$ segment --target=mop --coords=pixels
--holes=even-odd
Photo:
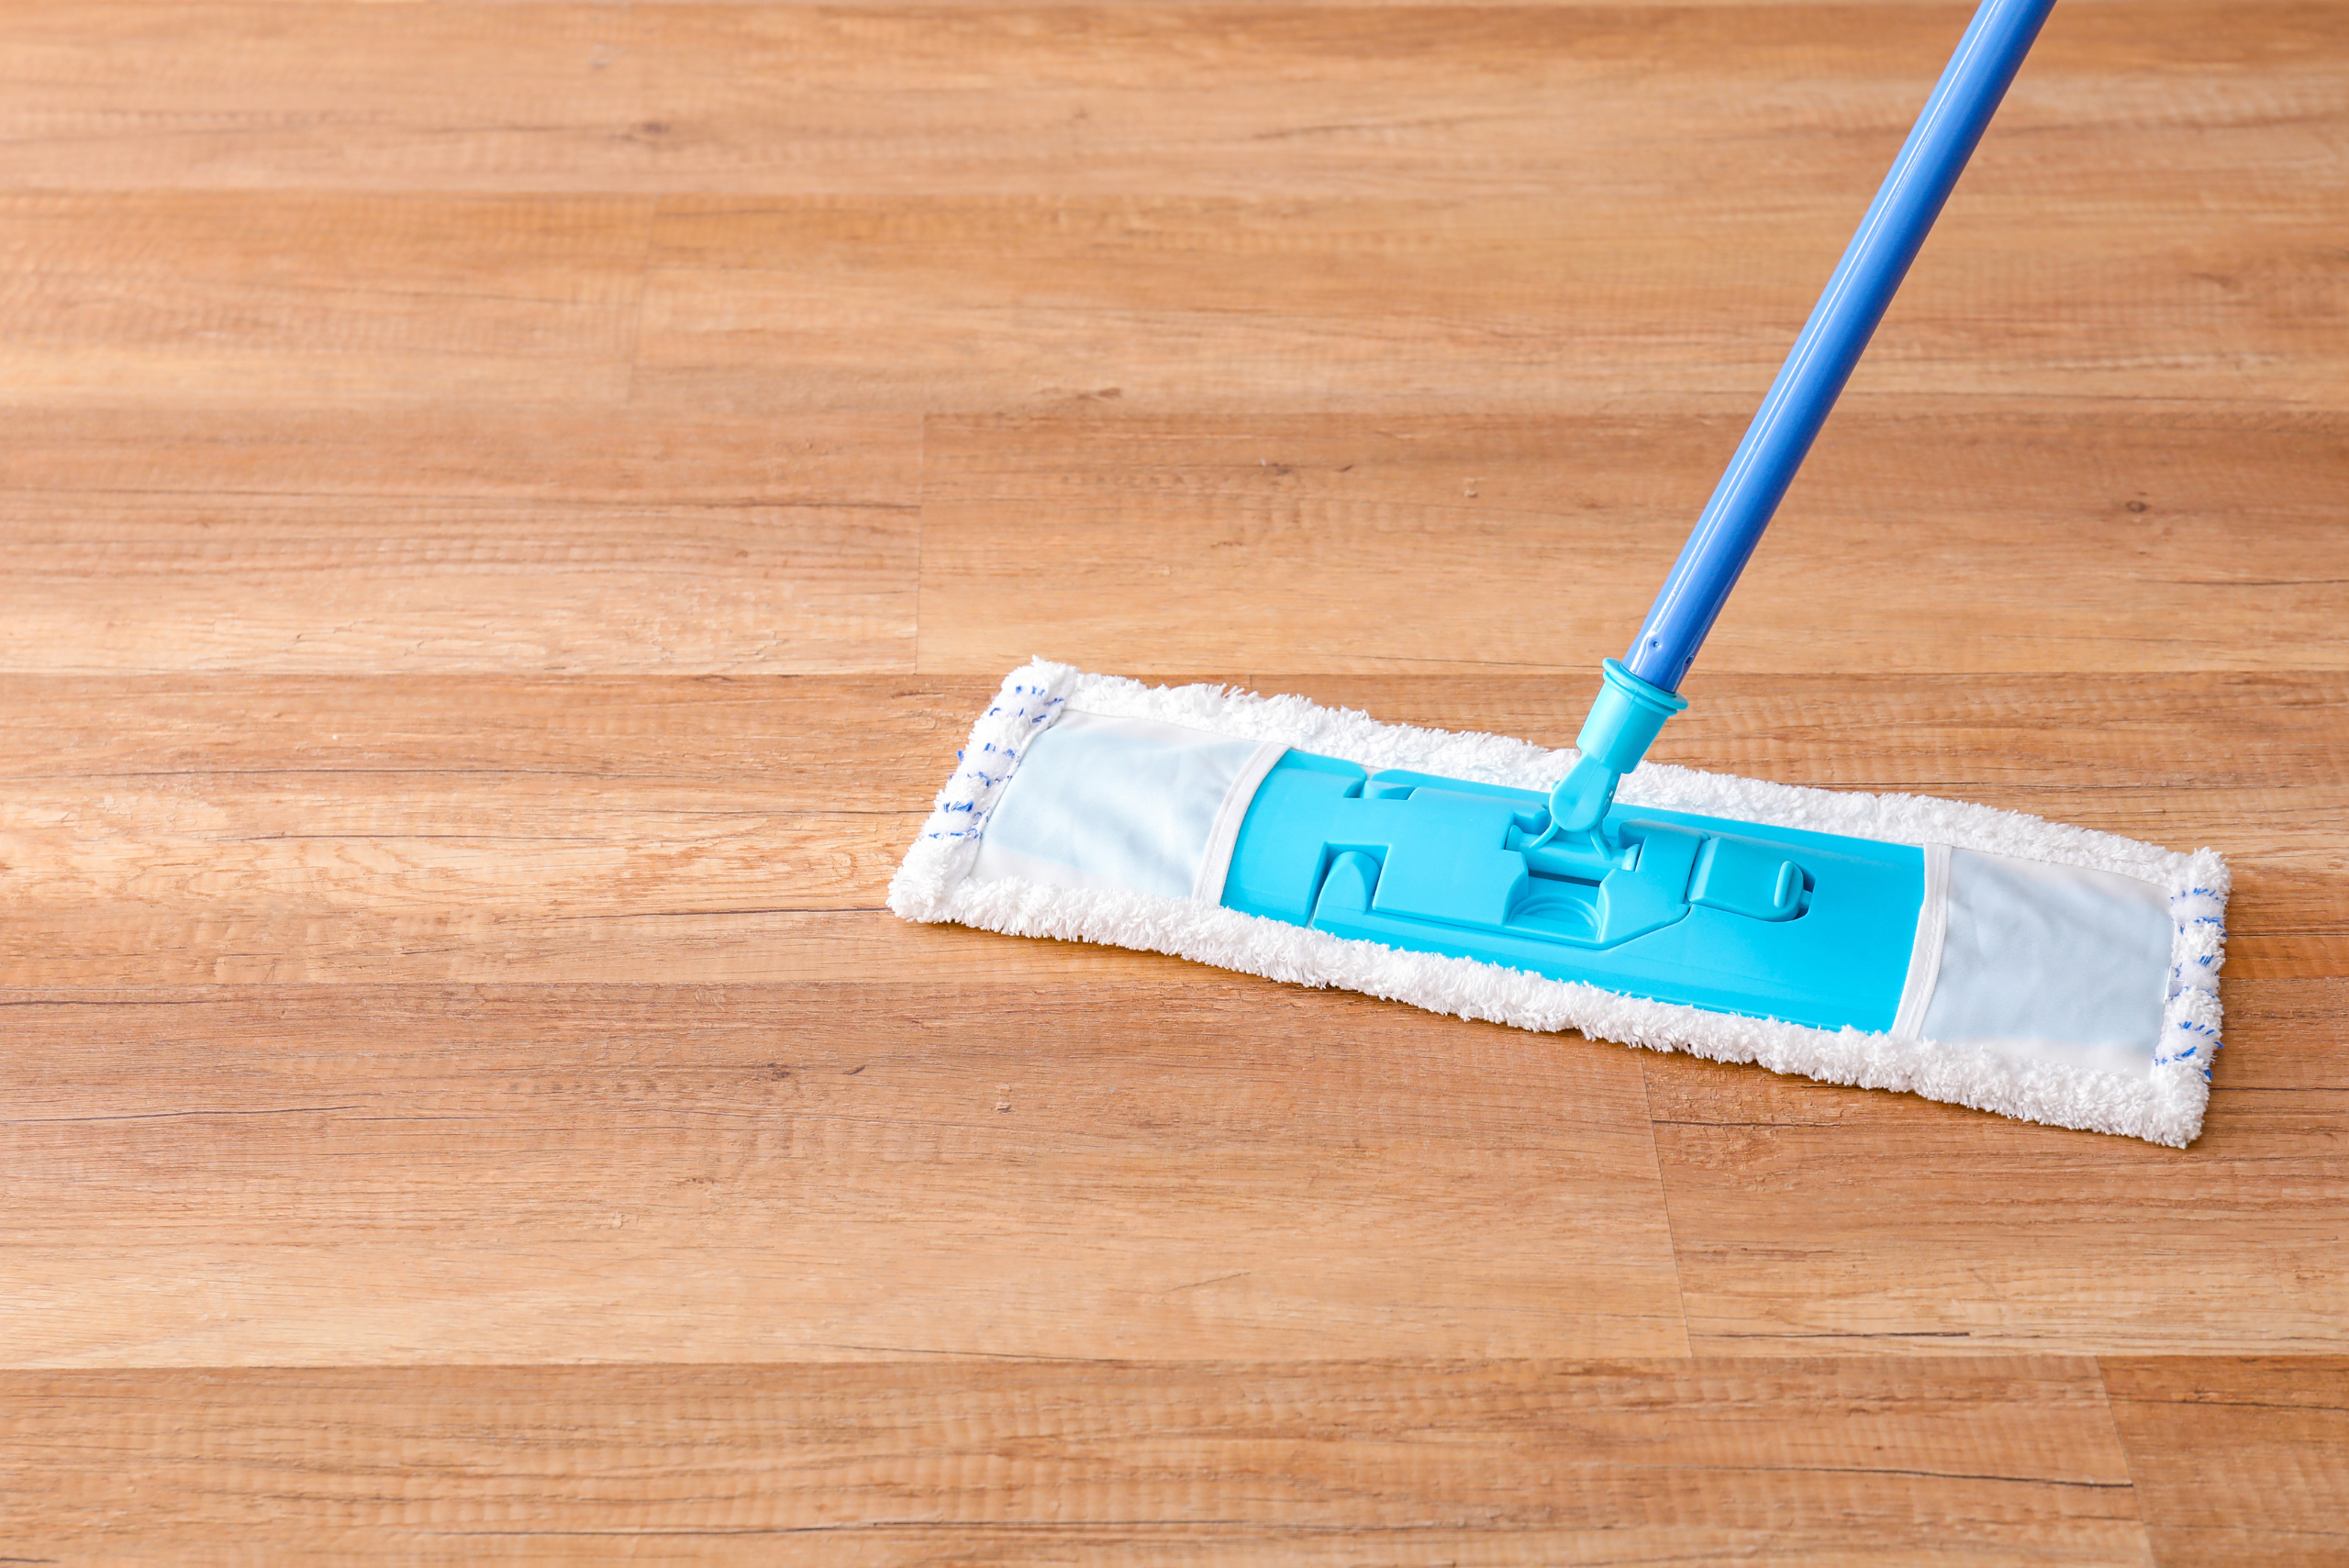
[[[1157,689],[1039,660],[1006,679],[890,885],[889,907],[904,918],[1159,951],[1291,984],[1341,987],[1467,1018],[1666,1049],[2184,1148],[2199,1133],[2219,1035],[2226,865],[2209,849],[2191,855],[2013,812],[1930,798],[1815,790],[1645,762],[1661,727],[1687,705],[1676,690],[2054,2],[1983,0],[1623,659],[1605,662],[1598,693],[1572,752],[1497,737],[1379,723],[1360,713],[1206,685]]]

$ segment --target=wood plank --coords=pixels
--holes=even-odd
[[[2201,1139],[2186,1151],[2036,1127],[1905,1096],[1823,1085],[1670,1056],[1645,1062],[1693,1344],[1700,1352],[1771,1354],[1846,1349],[1939,1354],[1962,1347],[2184,1354],[2332,1351],[2349,1332],[2349,1180],[2337,1159],[2341,1119],[2349,1113],[2349,1047],[2338,1027],[2349,992],[2341,982],[2241,983],[2229,977],[2227,1035]]]
[[[0,488],[9,492],[294,497],[356,502],[377,499],[896,509],[918,503],[921,427],[905,416],[806,417],[784,422],[704,411],[605,407],[569,398],[557,403],[481,405],[446,400],[363,407],[40,405],[14,409],[0,462]]]
[[[1249,200],[1214,196],[674,196],[662,202],[646,294],[635,394],[664,404],[784,411],[814,408],[1038,413],[1115,406],[1158,413],[1709,413],[1743,418],[1761,398],[1891,152],[1886,147],[1835,200],[1789,211],[1725,180],[1684,201],[1518,196]],[[2333,315],[2280,309],[2279,298],[2331,296],[2332,218],[2317,203],[2217,220],[2205,212],[2203,187],[2173,176],[2167,195],[2076,202],[2038,190],[1958,198],[1844,395],[1846,407],[1909,412],[1948,405],[2076,412],[2081,401],[2340,412],[2349,376],[2349,336]],[[1679,146],[1675,160],[1701,162],[1712,150]]]
[[[359,1551],[420,1562],[763,1562],[814,1552],[843,1561],[1029,1562],[1080,1555],[1141,1562],[1507,1563],[1737,1561],[1775,1565],[2151,1563],[2092,1362],[2010,1359],[1909,1365],[1860,1361],[1734,1363],[1425,1362],[690,1367],[11,1374],[0,1379],[0,1443],[25,1466],[4,1525],[11,1550],[78,1561],[313,1561]]]
[[[2238,979],[2275,980],[2349,973],[2349,933],[2295,931],[2268,936],[2231,937],[2227,970],[2230,982]]]
[[[925,6],[261,4],[19,0],[0,63],[0,179],[22,186],[753,193],[1215,193],[1278,197],[1395,193],[1656,199],[1725,191],[1832,198],[1840,228],[1873,188],[1964,23],[1963,6]],[[1979,161],[1982,186],[2027,182],[2047,212],[2091,191],[2135,203],[2198,186],[2211,203],[2273,214],[2277,199],[2326,194],[2349,54],[2321,5],[2157,0],[2059,9]]]
[[[2144,1519],[2161,1568],[2298,1568],[2341,1561],[2349,1544],[2349,1357],[2106,1359],[2101,1369]]]
[[[13,918],[0,927],[0,956],[18,984],[143,984],[226,981],[563,980],[582,966],[601,980],[772,980],[918,962],[1046,973],[1106,961],[965,933],[910,929],[872,913],[994,680],[188,678],[17,680],[0,685],[0,766]],[[2239,860],[2238,940],[2284,940],[2256,973],[2277,978],[2343,974],[2344,874],[2336,829],[2345,788],[2330,764],[2343,722],[2340,697],[2258,677],[1785,679],[1717,676],[1672,734],[1670,758],[1690,765],[1840,787],[1935,791],[2189,848],[2209,841]],[[1261,683],[1388,717],[1566,740],[1587,701],[1581,687],[1545,678],[1279,677]]]
[[[953,770],[955,751],[998,687],[1001,676],[571,676],[436,673],[419,676],[239,676],[196,673],[126,677],[11,677],[0,681],[0,783],[15,789],[79,782],[95,792],[234,784],[236,779],[339,779],[396,795],[446,792],[455,781],[535,792],[544,800],[568,790],[582,808],[618,787],[654,810],[734,809],[758,802],[783,812],[877,810],[885,814],[920,813]]]
[[[0,1052],[12,1099],[0,1136],[11,1201],[0,1214],[13,1288],[0,1304],[0,1365],[861,1360],[913,1354],[1098,1357],[1686,1354],[1639,1064],[1620,1049],[1442,1021],[1361,998],[1285,992],[1195,969],[1172,984],[972,986],[922,976],[754,987],[240,987],[15,995]]]
[[[886,881],[993,683],[964,683],[945,692],[875,682],[727,680],[284,679],[229,683],[183,675],[142,682],[16,680],[0,685],[11,920],[0,925],[0,957],[13,981],[121,981],[542,978],[772,978],[847,972],[907,951],[907,929],[869,912],[846,927],[810,916],[879,908]]]
[[[1157,958],[904,925],[880,912],[888,879],[996,678],[184,677],[0,682],[0,881],[11,915],[0,927],[0,974],[21,985],[234,982],[841,981],[917,965],[974,980],[1000,971],[1023,982],[1202,973]],[[2210,842],[2236,859],[2231,977],[2278,981],[2349,976],[2349,872],[2341,852],[2343,693],[2262,676],[1708,677],[1663,755],[1687,765],[1835,787],[1929,791],[2188,848]],[[1274,677],[1255,684],[1402,719],[1567,742],[1584,714],[1587,684],[1547,677]]]
[[[135,192],[0,195],[0,223],[15,283],[0,298],[0,399],[11,404],[151,400],[181,405],[316,404],[321,400],[487,400],[615,404],[628,395],[652,202],[640,198]],[[107,69],[120,81],[130,67],[117,60]]]
[[[810,416],[780,421],[568,406],[478,411],[440,405],[362,411],[44,409],[23,419],[0,468],[0,498],[11,528],[11,570],[0,583],[0,668],[36,673],[209,670],[298,672],[642,671],[759,673],[910,668],[914,653],[920,427],[905,417]]]
[[[921,661],[930,671],[1006,670],[1038,651],[1086,667],[1141,675],[1231,667],[1369,674],[1496,668],[1586,673],[1625,646],[1736,442],[1742,422],[1689,417],[1058,417],[932,419],[926,464]],[[2341,495],[2349,486],[2349,426],[2333,419],[2116,415],[1909,417],[1843,411],[1830,427],[1707,645],[1698,673],[2027,672],[2343,669]]]

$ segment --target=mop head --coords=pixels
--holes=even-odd
[[[889,907],[903,918],[1163,952],[1285,983],[1344,988],[1459,1017],[1693,1054],[1833,1083],[1898,1091],[2043,1123],[2186,1146],[2199,1133],[2221,1021],[2218,988],[2229,872],[2214,851],[2187,854],[2008,811],[1919,796],[1822,791],[1647,763],[1623,779],[1617,805],[1914,847],[1922,851],[1924,894],[1897,1013],[1884,1030],[1822,1029],[1645,998],[1479,960],[1357,940],[1228,907],[1219,902],[1251,799],[1291,749],[1372,770],[1398,770],[1548,794],[1576,756],[1502,737],[1389,725],[1291,695],[1265,698],[1209,685],[1153,688],[1039,660],[1012,674],[983,716],[890,888]]]

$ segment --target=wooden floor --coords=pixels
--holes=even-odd
[[[897,923],[882,890],[984,696],[1031,652],[1124,673],[1298,692],[1401,719],[1568,742],[1965,18],[1944,5],[1098,7],[14,0],[0,32],[0,1561],[51,1563],[724,1562],[2343,1564],[2349,1557],[2349,13],[2341,0],[2065,0],[1695,673],[1660,756],[1775,780],[1945,794],[2232,859],[2228,1029],[2203,1139],[2185,1153],[1696,1061],[1453,1020],[1136,955]]]

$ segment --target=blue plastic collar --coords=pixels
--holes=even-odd
[[[1642,679],[1616,659],[1604,662],[1602,685],[1577,739],[1580,759],[1553,793],[1550,806],[1554,833],[1586,833],[1596,830],[1606,817],[1621,776],[1637,766],[1666,720],[1687,706],[1687,699]]]

